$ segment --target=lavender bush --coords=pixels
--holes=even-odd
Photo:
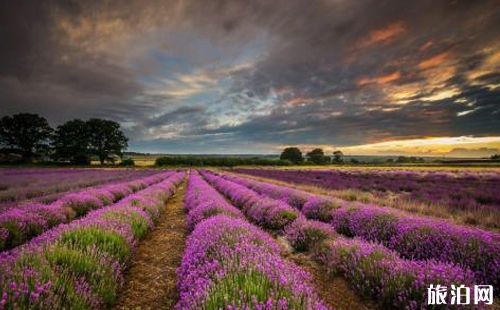
[[[378,242],[396,251],[406,258],[418,260],[434,259],[443,262],[451,262],[474,271],[478,283],[492,285],[496,287],[500,286],[500,235],[496,233],[455,225],[443,220],[404,215],[393,211],[370,205],[359,205],[355,207],[346,206],[332,211],[332,223],[338,232],[348,236],[358,236],[366,240]]]
[[[437,206],[444,207],[452,213],[460,212],[484,215],[497,211],[500,206],[500,173],[490,171],[453,171],[441,172],[433,170],[423,171],[388,170],[370,170],[344,169],[322,170],[288,170],[266,169],[235,169],[236,172],[298,184],[312,185],[334,190],[356,190],[373,193],[378,196],[387,197],[395,195],[402,201],[414,201],[433,207]],[[487,226],[499,228],[500,223],[490,222]],[[473,217],[468,217],[466,221],[471,222],[478,221]]]
[[[126,196],[149,185],[156,183],[172,175],[172,172],[166,172],[146,177],[142,179],[118,184],[105,185],[99,188],[83,190],[77,193],[71,193],[64,196],[55,202],[49,205],[24,205],[10,209],[0,214],[0,227],[3,232],[0,236],[0,251],[12,248],[21,244],[56,225],[67,222],[76,217],[80,217],[88,213],[89,211],[98,209],[117,201]]]
[[[203,176],[217,189],[243,210],[244,214],[253,222],[266,228],[275,229],[281,229],[299,217],[299,213],[289,205],[284,202],[266,198],[243,186],[227,180],[221,177],[206,171],[202,171]]]
[[[24,199],[29,199],[31,204],[36,203],[50,203],[58,199],[63,193],[76,190],[87,187],[119,181],[124,181],[147,177],[157,173],[157,171],[148,169],[108,169],[104,170],[100,169],[49,169],[9,168],[0,168],[0,212],[7,210],[12,207],[17,207]]]
[[[408,215],[402,212],[369,204],[354,203],[332,198],[311,195],[308,201],[303,205],[302,210],[307,217],[327,221],[331,221],[337,232],[350,237],[357,236],[369,241],[377,242],[401,254],[404,258],[418,260],[434,259],[441,262],[457,264],[465,269],[470,269],[474,272],[477,283],[492,285],[496,287],[500,287],[500,234],[453,224],[447,221],[443,220]],[[280,189],[286,193],[288,188],[231,175],[225,175],[224,177],[238,183],[246,186],[250,184],[252,188],[266,195],[270,192],[277,193]],[[323,216],[329,212],[329,216]]]
[[[185,201],[185,205],[189,212],[187,218],[187,225],[190,230],[193,230],[198,223],[205,219],[216,215],[221,214],[238,218],[242,218],[244,217],[240,210],[231,205],[196,173],[191,173],[188,183]]]
[[[310,275],[295,265],[281,259],[278,246],[270,236],[243,220],[219,215],[205,220],[198,224],[188,239],[186,249],[180,266],[178,270],[179,286],[181,293],[181,297],[175,309],[261,309],[265,310],[306,309],[316,310],[327,309],[318,298],[311,283]]]
[[[117,292],[123,282],[123,272],[130,259],[138,239],[145,235],[152,226],[154,220],[147,211],[151,208],[162,207],[167,196],[184,177],[183,173],[175,173],[168,179],[137,193],[148,198],[154,204],[133,206],[130,201],[122,201],[116,204],[93,211],[83,218],[47,231],[30,242],[9,252],[0,253],[0,309],[100,309],[110,305],[115,301]]]
[[[429,286],[438,284],[449,287],[453,284],[458,286],[462,284],[471,288],[475,283],[474,274],[455,265],[430,261],[415,261],[402,259],[395,253],[382,246],[357,239],[348,239],[340,237],[331,241],[320,251],[316,252],[316,257],[327,269],[331,274],[341,274],[359,291],[364,295],[374,298],[383,304],[411,310],[422,309],[483,309],[482,305],[451,306],[448,299],[448,305],[427,305],[427,293]]]
[[[308,220],[301,218],[286,226],[284,230],[285,236],[288,241],[293,248],[298,251],[308,251],[319,246],[326,240],[336,235],[335,230],[329,225],[321,222]]]

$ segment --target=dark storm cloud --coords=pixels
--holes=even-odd
[[[356,144],[386,140],[431,136],[500,135],[499,106],[500,60],[495,58],[500,48],[500,8],[498,1],[436,0],[411,1],[383,0],[247,1],[241,0],[185,1],[117,1],[65,1],[61,0],[31,1],[0,1],[0,115],[26,111],[42,113],[55,123],[69,118],[97,116],[115,119],[123,123],[133,140],[170,141],[182,149],[192,149],[179,140],[227,145],[241,141],[263,142],[269,145],[291,143]],[[217,95],[204,93],[207,87],[218,88]],[[175,56],[174,63],[165,64],[164,55]],[[242,61],[237,57],[247,52],[244,58],[249,64],[238,68]],[[191,76],[179,76],[190,70]],[[217,65],[226,69],[217,71]],[[167,84],[158,86],[158,80]]]
[[[0,103],[3,114],[25,111],[37,112],[47,116],[51,120],[56,122],[73,117],[104,115],[111,118],[120,119],[120,115],[149,110],[137,105],[134,97],[143,93],[143,86],[136,81],[136,73],[119,60],[102,53],[85,49],[90,43],[91,38],[81,37],[75,42],[71,42],[71,37],[61,29],[61,21],[70,20],[78,24],[83,12],[82,2],[72,1],[2,1],[0,5]],[[85,5],[90,7],[97,5],[88,1]]]
[[[206,19],[210,19],[214,27],[211,12],[230,18],[247,21],[251,20],[266,28],[274,39],[273,44],[265,58],[261,60],[253,70],[241,78],[247,80],[239,86],[256,90],[257,94],[266,95],[270,88],[287,86],[300,93],[312,96],[334,94],[352,90],[357,79],[366,74],[386,74],[395,70],[402,70],[403,79],[419,79],[418,75],[412,74],[417,64],[426,58],[448,50],[454,50],[467,60],[461,65],[471,65],[466,57],[478,57],[481,61],[480,48],[499,39],[498,28],[500,24],[498,4],[494,1],[473,2],[469,1],[416,1],[412,2],[390,1],[315,1],[305,3],[301,1],[273,2],[276,6],[284,8],[280,10],[271,10],[268,2],[255,2],[248,7],[238,1],[227,2],[215,1],[207,8],[203,7]],[[378,30],[380,39],[371,39],[372,44],[364,45]],[[419,52],[419,48],[430,41],[434,42],[424,51]],[[392,28],[399,24],[401,30],[390,35]],[[384,31],[389,35],[384,38]]]

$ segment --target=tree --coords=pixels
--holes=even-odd
[[[80,119],[75,119],[65,123],[62,125],[58,126],[55,132],[52,144],[55,151],[54,158],[61,160],[67,160],[75,164],[90,164],[90,158],[91,156],[89,148],[89,135],[90,133],[88,123]]]
[[[342,151],[338,150],[333,152],[334,157],[333,160],[335,163],[339,163],[343,162],[343,157],[344,155]]]
[[[409,161],[408,157],[404,156],[399,156],[396,160],[395,162],[398,163],[408,163]]]
[[[110,159],[110,154],[115,154],[121,156],[123,155],[123,151],[128,147],[128,140],[122,132],[118,123],[113,121],[93,118],[86,122],[88,127],[89,133],[88,137],[89,139],[89,146],[90,154],[97,156],[99,158],[101,165],[106,161]]]
[[[496,161],[500,161],[500,154],[496,154],[491,156],[491,160]]]
[[[306,154],[307,160],[310,162],[317,164],[322,164],[329,163],[330,161],[330,157],[324,155],[324,153],[322,149],[317,148]]]
[[[0,147],[10,149],[13,153],[17,153],[21,154],[24,161],[31,161],[35,155],[49,151],[49,143],[53,130],[48,123],[46,119],[36,114],[25,113],[22,113],[11,116],[5,116],[0,119]]]
[[[284,149],[280,156],[280,160],[288,160],[293,163],[296,164],[303,162],[303,158],[302,153],[299,148],[295,147],[289,147]]]

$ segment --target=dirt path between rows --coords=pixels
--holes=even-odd
[[[179,187],[173,197],[167,202],[165,211],[160,218],[154,230],[144,239],[140,241],[133,261],[125,279],[125,285],[121,291],[117,303],[112,309],[117,310],[162,310],[173,309],[178,299],[178,291],[176,287],[176,276],[175,272],[180,263],[184,250],[187,231],[185,221],[185,212],[183,203],[186,187],[185,180]]]

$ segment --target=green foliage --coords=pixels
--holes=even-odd
[[[89,146],[90,154],[97,156],[102,164],[106,161],[110,161],[110,155],[113,154],[122,155],[124,150],[128,147],[128,139],[122,132],[118,123],[113,121],[93,118],[86,122],[89,130]]]
[[[33,224],[23,228],[23,224],[15,220],[12,220],[1,223],[0,227],[8,231],[8,236],[6,240],[2,243],[0,243],[0,251],[4,250],[4,245],[6,249],[12,248],[22,244],[33,237],[39,235],[43,230],[42,224],[37,225]]]
[[[129,246],[124,238],[119,234],[112,231],[106,231],[101,228],[89,226],[91,227],[84,227],[76,229],[63,233],[60,239],[60,243],[71,245],[74,249],[78,248],[84,250],[96,246],[100,251],[113,256],[122,262],[127,262],[131,255]]]
[[[67,160],[74,164],[79,164],[86,165],[90,164],[89,139],[89,129],[85,121],[79,119],[75,119],[58,126],[55,132],[52,144],[55,151],[54,158],[61,160]]]
[[[115,154],[121,156],[127,145],[127,140],[120,128],[119,124],[113,121],[93,118],[87,121],[76,119],[69,121],[62,125],[58,126],[53,138],[52,145],[55,152],[53,156],[56,160],[68,161],[74,164],[89,165],[92,156],[98,157],[102,164],[106,161],[114,161],[112,155]],[[123,161],[125,166],[134,166],[133,160]]]
[[[498,161],[500,161],[500,154],[496,154],[491,156],[491,160]]]
[[[284,287],[278,285],[263,274],[254,270],[248,270],[248,272],[242,273],[230,273],[220,280],[216,282],[210,289],[205,303],[201,309],[212,310],[221,309],[227,305],[227,300],[237,301],[236,306],[243,304],[252,304],[255,302],[265,302],[271,298],[276,299],[289,299],[291,292]],[[289,309],[301,309],[300,305],[295,304],[289,301],[287,305]]]
[[[122,221],[122,222],[131,224],[132,231],[135,237],[140,239],[146,236],[150,229],[149,225],[146,219],[142,216],[136,212],[125,213],[121,212],[116,212],[112,211],[105,214],[104,213],[103,218],[110,218]]]
[[[49,148],[49,143],[53,130],[49,125],[46,119],[36,114],[25,113],[22,113],[11,116],[5,116],[0,119],[0,148],[9,150],[9,152],[22,155],[22,159],[25,161],[31,161],[36,155],[40,155],[48,152]]]
[[[284,149],[282,153],[281,152],[280,160],[287,160],[293,163],[293,164],[297,164],[302,163],[304,159],[303,158],[302,153],[299,148],[295,147],[289,147]]]
[[[77,279],[83,276],[89,283],[93,292],[95,292],[106,304],[110,305],[116,300],[118,287],[115,277],[115,272],[110,264],[102,264],[101,260],[106,259],[101,253],[94,251],[89,248],[85,249],[73,248],[67,245],[62,244],[56,246],[46,253],[47,258],[52,266],[58,270],[65,270],[58,276],[60,281],[65,281],[65,288],[73,284],[66,281],[72,279]]]
[[[52,283],[50,291],[55,292],[64,292],[64,294],[54,294],[54,298],[50,301],[50,307],[54,309],[92,309],[92,306],[87,304],[82,296],[75,291],[75,280],[74,275],[63,268],[56,268],[61,266],[51,264],[49,258],[53,252],[53,248],[49,248],[44,253],[22,253],[13,267],[15,271],[12,273],[20,276],[15,282],[24,282],[28,284],[25,289],[36,294],[40,283],[45,283],[49,281]],[[7,299],[6,309],[46,309],[48,305],[41,299],[37,302],[25,299]],[[15,295],[16,288],[5,286],[5,292],[10,296]]]
[[[155,164],[157,166],[208,166],[229,167],[245,165],[268,166],[287,166],[291,164],[291,162],[284,160],[277,160],[258,158],[242,158],[220,157],[215,158],[213,157],[206,157],[184,156],[173,156],[171,157],[161,157],[156,159]]]
[[[129,158],[122,160],[119,165],[122,166],[132,167],[135,166],[135,163],[133,159]]]
[[[317,148],[306,154],[307,160],[308,162],[320,165],[330,163],[331,160],[329,156],[325,156],[323,150],[318,148]]]
[[[395,163],[421,163],[425,162],[423,158],[412,157],[400,156],[396,159]]]
[[[315,227],[307,227],[305,229],[303,238],[298,238],[296,242],[292,245],[298,252],[308,251],[316,246],[320,246],[323,241],[327,240],[331,236],[328,232],[322,229]]]
[[[344,155],[342,151],[338,150],[333,152],[333,156],[334,156],[332,161],[335,163],[342,163],[343,161],[343,159]]]

